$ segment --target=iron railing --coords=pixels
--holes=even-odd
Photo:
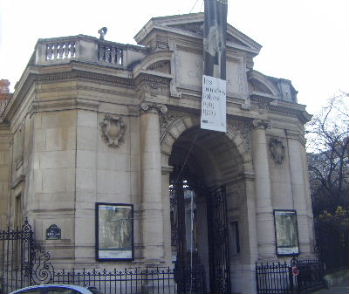
[[[186,271],[187,275],[185,280],[181,281],[176,280],[177,274],[174,269],[168,267],[166,268],[159,267],[151,268],[139,268],[119,270],[117,269],[109,270],[105,269],[99,270],[94,269],[90,270],[85,269],[81,270],[74,269],[70,270],[61,270],[55,271],[53,267],[45,269],[45,267],[41,267],[32,271],[32,276],[23,275],[20,268],[14,269],[8,274],[8,278],[2,281],[2,289],[1,293],[8,293],[16,289],[27,286],[38,284],[35,280],[41,278],[41,284],[51,283],[56,284],[72,284],[96,288],[100,293],[107,294],[119,293],[123,294],[153,293],[162,294],[193,293],[206,293],[206,287],[203,272],[197,271]],[[191,279],[192,283],[188,280]]]
[[[38,284],[56,283],[65,284],[74,284],[89,287],[94,287],[102,293],[107,294],[117,293],[124,294],[151,293],[163,294],[188,293],[206,293],[205,271],[203,267],[185,268],[155,267],[124,269],[125,270],[115,269],[110,270],[104,269],[100,270],[92,269],[88,270],[84,269],[80,270],[76,269],[68,270],[56,270],[50,261],[50,254],[34,241],[32,228],[27,219],[21,229],[0,231],[0,294],[7,293],[23,287]]]
[[[86,270],[56,271],[53,275],[52,283],[69,284],[73,284],[97,288],[100,292],[105,294],[118,293],[128,294],[139,293],[177,293],[177,287],[174,281],[174,273],[172,269],[156,267],[157,268],[140,269],[140,268],[120,270],[116,269],[109,271],[105,269],[100,271],[94,269],[90,271]]]
[[[324,272],[322,263],[318,260],[296,260],[294,258],[290,264],[286,262],[256,263],[256,272],[257,294],[291,294],[308,293],[311,291],[322,288],[326,286],[324,279]]]

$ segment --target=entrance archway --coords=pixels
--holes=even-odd
[[[210,293],[229,293],[231,288],[230,275],[230,246],[228,220],[230,214],[229,210],[232,206],[232,190],[233,180],[243,173],[243,158],[240,154],[233,140],[223,133],[211,132],[194,127],[180,133],[173,144],[168,163],[173,169],[170,178],[171,217],[172,248],[173,259],[175,259],[177,268],[189,268],[194,271],[199,268],[204,269],[206,277],[206,286]]]

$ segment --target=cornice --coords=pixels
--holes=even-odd
[[[36,70],[40,67],[29,67],[26,73],[23,74],[22,78],[25,79],[20,82],[20,85],[2,115],[2,117],[5,122],[11,120],[11,118],[17,110],[19,105],[20,105],[27,95],[30,89],[38,82],[52,82],[59,81],[78,80],[82,79],[85,80],[89,80],[93,82],[101,82],[129,89],[134,89],[134,82],[131,77],[127,78],[114,76],[95,72],[90,72],[78,69],[71,69],[71,67],[65,68],[65,71],[49,73],[41,73]]]
[[[30,111],[31,115],[35,113],[42,112],[52,111],[67,110],[80,109],[84,110],[97,111],[99,106],[99,102],[91,100],[81,98],[77,98],[75,97],[73,98],[67,98],[63,99],[51,100],[33,101]]]
[[[280,101],[267,97],[257,96],[253,95],[251,98],[251,103],[254,109],[258,109],[275,114],[278,114],[284,116],[295,117],[301,121],[304,124],[310,120],[312,116],[305,111],[304,105],[297,104]]]

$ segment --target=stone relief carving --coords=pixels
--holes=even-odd
[[[244,147],[244,149],[248,152],[252,151],[251,150],[251,135],[250,137],[252,127],[251,123],[239,120],[229,120],[228,125],[229,130],[231,130],[234,132],[238,133],[241,137],[243,141]]]
[[[280,140],[276,138],[271,138],[269,141],[269,148],[271,156],[275,163],[280,164],[282,164],[285,158],[285,147],[281,140]]]
[[[167,97],[170,93],[170,83],[169,79],[156,77],[151,77],[148,75],[143,75],[139,77],[136,80],[137,91],[141,93],[144,97],[144,93],[148,93],[152,96],[162,95]]]
[[[170,128],[178,119],[182,119],[185,115],[184,113],[174,112],[169,112],[160,117],[160,133],[161,131],[160,139],[161,143],[163,141],[166,134],[166,130]]]
[[[123,117],[107,114],[104,119],[100,124],[102,133],[102,137],[108,146],[114,148],[118,147],[122,141],[123,141],[126,128],[126,126],[122,118]]]

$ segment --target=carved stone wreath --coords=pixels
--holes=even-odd
[[[271,138],[269,142],[269,149],[272,157],[275,163],[280,164],[282,164],[284,160],[285,156],[285,147],[282,142],[278,139],[274,138]]]
[[[102,137],[108,146],[114,148],[118,147],[122,141],[123,141],[126,128],[126,126],[122,118],[123,117],[115,116],[107,114],[104,119],[100,124],[102,133]]]

